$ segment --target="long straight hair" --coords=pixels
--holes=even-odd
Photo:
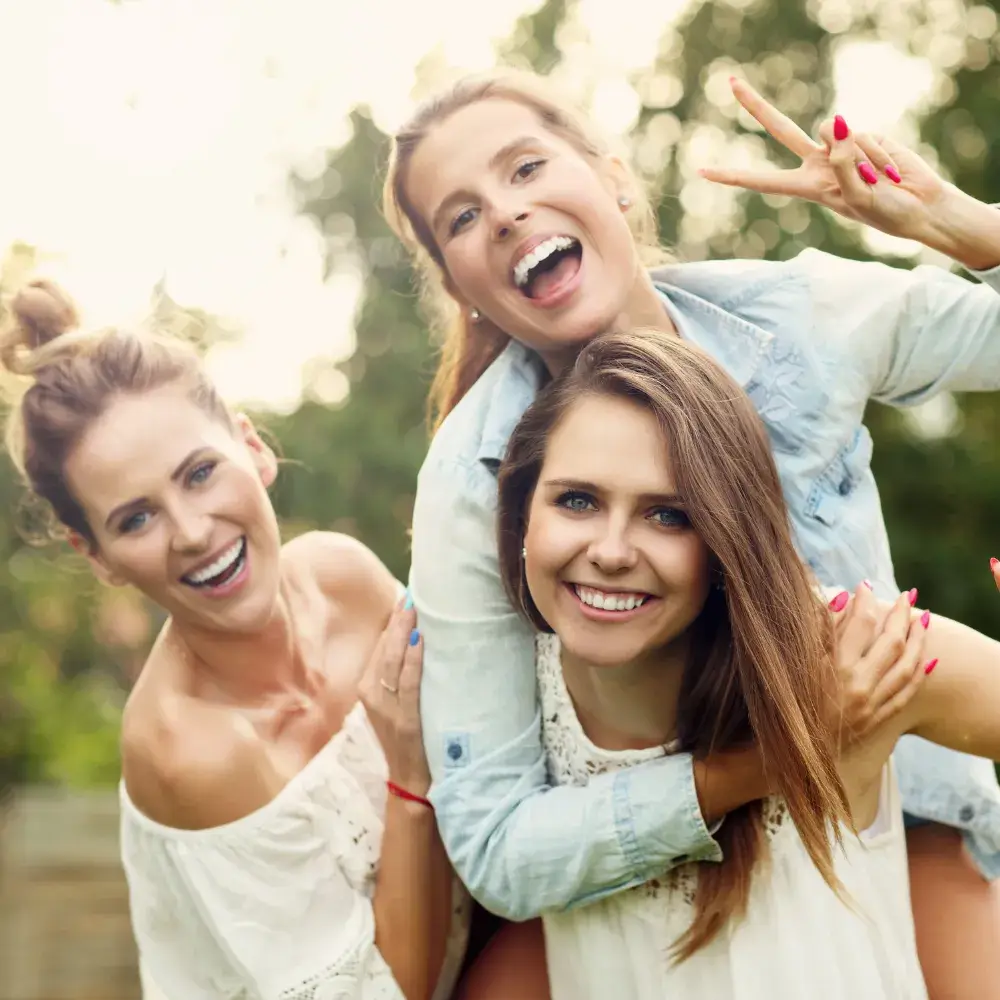
[[[763,425],[747,396],[709,356],[675,336],[652,330],[602,335],[583,350],[574,364],[544,390],[514,430],[499,476],[498,538],[502,578],[511,600],[537,628],[551,632],[527,590],[521,555],[529,508],[552,433],[566,413],[588,395],[621,398],[641,406],[656,418],[687,515],[721,571],[724,588],[713,590],[693,628],[692,650],[682,681],[677,712],[680,748],[698,758],[757,742],[771,788],[783,798],[813,863],[834,891],[842,891],[833,866],[833,845],[840,842],[840,822],[851,823],[847,801],[836,767],[835,740],[826,709],[834,687],[830,616],[794,547],[779,478]],[[729,919],[745,915],[753,873],[768,856],[761,801],[730,812],[718,835],[725,861],[699,865],[694,921],[673,948],[682,961],[710,942]]]

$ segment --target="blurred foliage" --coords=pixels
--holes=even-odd
[[[862,260],[874,256],[859,229],[814,206],[715,187],[696,177],[696,166],[725,156],[728,162],[792,162],[734,103],[726,82],[732,72],[743,74],[811,134],[831,109],[833,65],[839,46],[850,40],[880,40],[928,60],[936,74],[931,96],[913,119],[899,123],[901,139],[918,144],[963,189],[987,201],[1000,201],[1000,46],[994,9],[957,0],[713,0],[689,4],[660,39],[656,60],[629,79],[640,103],[626,143],[641,173],[656,194],[663,239],[682,258],[743,256],[785,259],[809,245]],[[325,172],[315,180],[291,179],[304,213],[314,218],[326,236],[329,270],[359,272],[365,284],[356,319],[356,351],[342,364],[318,363],[309,374],[301,407],[289,416],[259,415],[288,458],[273,496],[289,535],[315,526],[350,532],[369,544],[401,579],[408,573],[408,528],[416,477],[426,446],[424,402],[435,360],[406,260],[380,214],[380,184],[389,142],[363,107],[351,115],[351,139],[329,154]],[[0,780],[111,783],[117,774],[116,724],[125,693],[160,617],[132,594],[99,589],[81,563],[57,547],[27,548],[15,528],[20,491],[6,464],[0,478],[0,537]],[[941,399],[911,415],[872,405],[867,418],[876,441],[875,460],[900,584],[920,587],[922,603],[998,637],[1000,616],[986,560],[1000,548],[991,512],[1000,494],[995,399],[984,396]],[[497,54],[500,61],[534,68],[570,82],[585,101],[596,83],[586,77],[587,45],[574,0],[551,0],[520,20]],[[232,335],[195,310],[183,310],[159,287],[152,308],[160,322],[204,344]],[[30,248],[17,247],[2,265],[0,284],[17,285],[35,262]],[[439,58],[427,57],[416,85],[422,93],[447,71]],[[914,257],[882,257],[912,267]]]

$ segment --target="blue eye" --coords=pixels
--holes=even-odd
[[[123,534],[132,533],[144,527],[150,515],[148,512],[138,512],[131,515],[122,522],[119,529]]]
[[[453,219],[449,227],[449,234],[454,236],[472,220],[474,210],[470,208],[462,211]]]
[[[686,514],[677,508],[671,507],[662,507],[652,510],[649,516],[656,524],[668,527],[686,527],[690,525],[690,521]]]
[[[585,512],[591,509],[596,509],[596,505],[592,497],[585,493],[577,491],[569,491],[560,495],[555,501],[555,505],[574,512]]]
[[[207,481],[216,467],[216,462],[204,462],[195,467],[191,472],[188,479],[189,485],[200,485]]]

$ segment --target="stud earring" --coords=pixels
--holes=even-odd
[[[622,195],[617,199],[620,207],[623,211],[628,209],[632,203],[630,198],[626,195]]]
[[[470,318],[473,323],[478,323],[481,319],[481,313],[477,308],[473,307],[470,311]]]
[[[521,557],[522,555],[522,560],[525,560],[527,555],[526,547],[523,547],[522,550]]]

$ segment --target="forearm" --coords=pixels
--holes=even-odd
[[[548,910],[563,910],[595,901],[661,875],[674,866],[693,860],[720,861],[722,854],[702,818],[690,755],[680,754],[616,772],[593,776],[586,786],[548,786],[544,759],[540,752],[537,726],[473,766],[454,771],[431,789],[442,833],[452,864],[475,898],[489,910],[508,919],[522,922]]]
[[[730,812],[750,802],[770,794],[760,753],[756,746],[745,749],[717,753],[694,762],[694,780],[701,812],[705,822],[711,827],[720,821]]]
[[[940,209],[929,222],[927,232],[921,237],[925,245],[944,253],[973,270],[986,271],[1000,265],[1000,212],[993,206],[983,203],[949,185],[941,202]]]
[[[387,804],[384,833],[373,905],[376,944],[407,1000],[427,1000],[432,995],[440,973],[450,926],[452,903],[452,883],[451,870],[438,833],[433,811],[426,806],[389,795]]]
[[[1000,644],[959,623],[940,616],[932,616],[924,650],[923,661],[938,660],[937,668],[928,676],[906,711],[906,730],[940,745],[992,760],[1000,760]]]

